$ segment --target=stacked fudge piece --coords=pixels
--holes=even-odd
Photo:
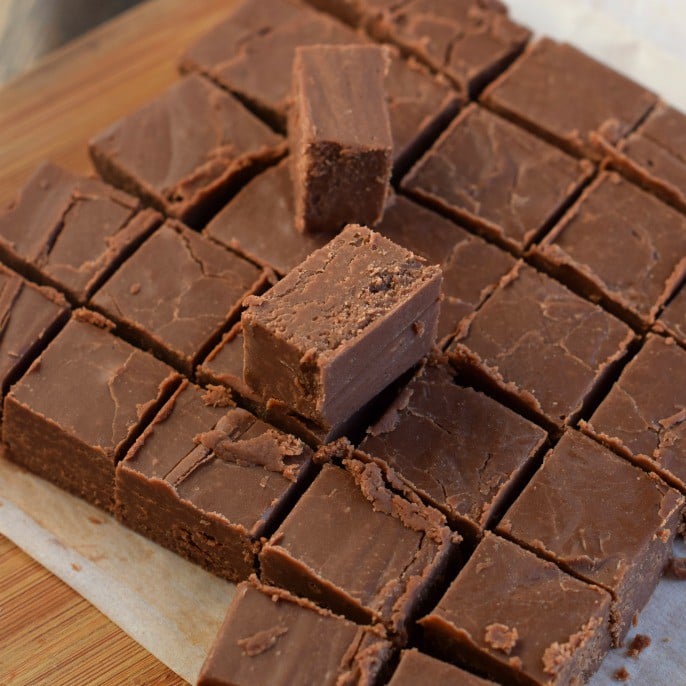
[[[573,48],[544,38],[534,42],[497,0],[246,0],[182,56],[178,83],[89,142],[99,179],[80,177],[50,164],[41,165],[0,219],[2,433],[7,457],[112,514],[123,524],[240,586],[200,677],[201,685],[449,683],[573,686],[593,674],[609,647],[619,645],[660,579],[683,516],[686,487],[686,201],[686,118],[653,94]]]

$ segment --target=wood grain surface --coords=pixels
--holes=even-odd
[[[183,48],[227,14],[234,0],[150,0],[92,31],[43,60],[31,72],[0,89],[0,207],[8,203],[37,164],[46,158],[77,171],[89,171],[86,141],[105,126],[154,97],[176,78],[176,61]],[[4,686],[153,686],[185,684],[76,593],[37,564],[4,537],[0,536],[0,683]]]

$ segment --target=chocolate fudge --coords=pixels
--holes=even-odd
[[[351,225],[325,246],[315,252],[264,295],[251,297],[242,316],[245,345],[244,379],[262,398],[279,400],[294,411],[327,428],[342,423],[429,352],[435,340],[441,282],[440,268],[427,266],[413,254],[367,228]]]
[[[612,594],[611,631],[615,644],[619,645],[631,626],[632,618],[647,602],[661,576],[668,559],[685,499],[653,475],[645,473],[583,434],[569,430],[545,458],[543,464],[496,528],[497,532],[556,562],[568,572],[608,590]]]
[[[98,180],[75,175],[50,163],[44,163],[37,168],[8,209],[0,217],[0,259],[30,279],[60,289],[75,303],[84,304],[116,268],[161,222],[161,217],[151,209],[138,212],[138,200]]]
[[[515,264],[514,258],[478,237],[472,235],[451,221],[401,195],[393,196],[384,213],[384,218],[375,228],[380,234],[424,258],[430,263],[439,264],[443,273],[442,297],[437,334],[440,344],[444,344],[455,331],[459,322],[478,307],[494,289],[499,281]]]
[[[374,686],[393,652],[390,644],[371,628],[358,626],[343,618],[329,613],[302,599],[252,580],[240,584],[223,624],[199,675],[198,686],[351,686]]]
[[[94,313],[80,309],[5,397],[4,405],[3,438],[9,458],[64,489],[108,511],[113,509],[115,467],[132,443],[179,383],[179,375],[160,361],[120,340],[107,331],[108,322]]]
[[[202,225],[242,183],[257,171],[285,154],[286,142],[250,113],[232,96],[198,75],[190,75],[173,85],[159,97],[106,129],[89,142],[89,149],[92,160],[99,174],[108,182],[143,199],[168,215],[181,219],[194,226]]]
[[[576,160],[551,145],[479,106],[473,105],[463,111],[404,179],[401,188],[427,203],[467,224],[483,235],[513,251],[520,253],[549,228],[574,198],[584,182],[589,178],[593,168],[589,162]]]
[[[530,46],[514,64],[483,92],[481,102],[575,155],[598,159],[603,156],[590,141],[592,133],[614,145],[636,128],[657,101],[656,96],[646,89],[570,45],[543,38]]]
[[[686,493],[686,352],[671,340],[650,334],[637,356],[629,362],[619,379],[588,421],[582,425],[584,431],[642,467],[657,473]]]
[[[382,46],[310,46],[296,49],[292,75],[293,103],[289,113],[288,133],[294,191],[295,225],[300,232],[322,233],[338,231],[351,222],[373,226],[382,216],[389,188],[392,159],[392,141],[383,84],[387,67],[387,57]],[[364,92],[365,98],[356,97]]]
[[[597,301],[635,327],[646,329],[652,324],[660,309],[686,275],[686,217],[654,197],[613,173],[603,173],[597,178],[563,219],[535,250],[536,259],[561,280],[593,300]]]
[[[10,386],[17,381],[33,360],[51,340],[65,323],[69,315],[69,309],[64,297],[49,288],[36,286],[23,280],[19,275],[0,265],[0,401],[9,390]]]
[[[263,288],[266,276],[262,270],[177,222],[170,220],[152,235],[120,268],[92,299],[93,306],[117,323],[118,330],[137,345],[149,350],[190,376],[199,362],[216,344],[224,328],[238,316],[243,297]]]
[[[460,539],[447,528],[444,517],[436,510],[423,506],[410,491],[402,495],[391,488],[380,466],[345,457],[345,469],[327,463],[260,553],[261,578],[362,624],[378,623],[403,640],[408,623],[430,600],[435,586],[445,578]],[[351,451],[342,449],[342,456]]]
[[[497,290],[481,308],[463,320],[449,349],[451,359],[455,365],[526,414],[536,418],[549,428],[557,431],[574,422],[604,389],[605,383],[627,351],[635,336],[630,328],[595,305],[580,298],[557,282],[520,262],[501,282]]]
[[[552,563],[544,560],[512,543],[487,532],[483,540],[431,614],[420,620],[426,642],[434,652],[449,660],[458,660],[505,683],[526,686],[574,686],[581,683],[596,670],[611,644],[608,629],[610,597],[604,590],[569,576]]]
[[[219,575],[234,581],[245,579],[254,571],[260,537],[268,535],[276,528],[312,471],[311,450],[301,441],[277,430],[236,405],[224,388],[214,387],[204,390],[184,381],[137,441],[117,468],[116,515],[125,525]]]
[[[542,429],[474,389],[457,386],[445,366],[429,364],[402,390],[396,400],[376,424],[369,429],[359,449],[373,459],[391,467],[402,481],[415,490],[426,502],[442,511],[463,534],[473,540],[481,535],[486,527],[490,527],[510,503],[525,479],[537,464],[546,436]]]
[[[438,684],[442,686],[496,686],[494,682],[479,677],[469,673],[457,667],[424,654],[414,649],[402,650],[401,659],[387,686],[415,686],[422,683]]]
[[[686,347],[686,287],[682,287],[675,297],[668,303],[655,325],[655,330],[668,334],[676,340],[683,346]]]

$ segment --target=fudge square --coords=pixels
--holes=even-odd
[[[449,368],[437,363],[430,363],[420,370],[376,424],[370,428],[360,447],[360,451],[393,469],[401,479],[427,502],[443,512],[451,523],[470,539],[478,538],[508,506],[522,481],[534,469],[546,439],[546,434],[541,428],[475,390],[458,386],[454,383]]]
[[[473,105],[463,111],[403,180],[402,189],[473,227],[478,232],[511,250],[521,253],[532,242],[549,228],[568,205],[594,169],[590,162],[576,160],[553,146],[483,108]]]
[[[377,464],[365,464],[349,457],[351,451],[341,444],[325,449],[336,458],[344,456],[344,468],[327,463],[260,553],[261,577],[264,581],[284,588],[361,624],[383,624],[387,630],[404,639],[409,621],[430,601],[435,588],[449,571],[460,537],[447,528],[444,517],[436,510],[426,507],[409,490],[403,494],[391,489],[387,476]]]
[[[414,649],[402,650],[400,661],[391,679],[387,686],[417,686],[417,684],[428,683],[444,686],[496,686],[494,682],[478,677],[450,664],[446,663],[424,654]]]
[[[633,341],[635,336],[630,328],[597,306],[582,299],[557,282],[520,262],[501,282],[498,288],[480,309],[462,321],[448,352],[454,365],[515,405],[524,413],[533,416],[556,432],[574,422],[597,394],[604,391],[604,384]]]
[[[448,660],[458,660],[500,681],[527,686],[576,686],[593,674],[610,646],[609,623],[610,595],[600,588],[569,576],[552,563],[542,559],[512,543],[487,531],[484,538],[434,610],[420,621],[425,641],[432,651]]]
[[[374,686],[393,653],[391,646],[374,628],[358,626],[343,618],[321,609],[309,602],[273,587],[262,585],[254,579],[239,585],[223,624],[200,672],[197,686],[341,686],[347,685]]]
[[[168,215],[181,219],[192,225],[200,225],[220,207],[237,187],[258,170],[286,153],[286,142],[249,112],[232,96],[198,75],[191,75],[175,84],[155,100],[114,124],[90,141],[89,152],[99,174],[108,182],[143,199]]]
[[[3,437],[10,459],[66,490],[108,511],[113,510],[115,467],[135,439],[178,385],[180,378],[176,372],[150,355],[131,346],[112,335],[107,329],[109,323],[94,313],[79,309],[62,330],[4,399]]]
[[[667,333],[676,340],[683,346],[686,347],[686,287],[682,287],[677,294],[668,304],[663,311],[655,325],[655,330],[663,333]]]
[[[672,544],[685,499],[658,478],[639,469],[590,438],[570,429],[546,457],[543,464],[497,526],[497,532],[550,559],[572,574],[606,589],[612,594],[611,631],[615,645],[620,645],[631,625],[633,617],[641,610],[651,595],[671,554]]]
[[[91,300],[92,305],[117,323],[118,330],[141,347],[152,350],[163,359],[188,375],[192,374],[196,365],[216,344],[223,330],[238,316],[243,298],[264,286],[266,275],[259,268],[175,221],[169,219],[119,269]]]
[[[435,341],[441,283],[440,267],[425,265],[421,259],[367,228],[351,225],[326,245],[312,254],[264,295],[249,298],[242,316],[245,351],[245,381],[264,398],[279,400],[296,412],[322,425],[334,426],[347,419],[429,352]]]
[[[535,256],[548,270],[591,299],[602,302],[606,308],[637,328],[647,329],[654,321],[660,309],[686,275],[686,217],[656,198],[613,173],[602,173],[583,194],[577,203],[535,249]]]
[[[598,159],[603,156],[589,140],[594,133],[614,145],[634,129],[657,102],[655,95],[622,75],[566,43],[558,43],[548,38],[542,38],[528,48],[516,62],[483,92],[481,102],[575,155]]]
[[[88,299],[125,258],[162,222],[160,216],[152,210],[137,212],[140,201],[95,179],[75,175],[50,163],[43,163],[37,168],[8,209],[0,215],[0,259],[34,281],[55,287],[63,292],[75,303],[85,304]]]
[[[657,473],[663,478],[686,493],[686,352],[671,339],[665,339],[651,334],[636,357],[631,360],[607,396],[586,423],[582,423],[582,430],[644,468]]]
[[[384,93],[384,79],[387,67],[387,55],[381,46],[354,45],[350,46],[310,46],[296,49],[292,77],[293,101],[289,116],[288,130],[294,190],[295,228],[303,232],[334,232],[351,223],[374,225],[382,216],[389,188],[392,160],[392,143],[387,105]]]
[[[260,537],[270,535],[296,497],[312,468],[310,449],[295,437],[282,433],[234,404],[227,389],[215,386],[205,390],[184,381],[136,442],[118,467],[116,478],[116,517],[127,526],[218,575],[233,581],[245,579],[254,571]]]

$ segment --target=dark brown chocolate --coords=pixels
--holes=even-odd
[[[611,631],[615,645],[620,645],[631,626],[634,615],[643,608],[661,577],[669,556],[685,499],[657,478],[638,469],[583,434],[568,430],[557,445],[545,458],[543,464],[498,525],[496,531],[556,562],[564,569],[578,577],[605,588],[612,594]]]
[[[686,287],[682,287],[675,297],[668,303],[655,325],[655,330],[669,335],[679,342],[682,346],[686,347]]]
[[[423,683],[444,686],[495,686],[494,682],[478,677],[454,666],[419,652],[413,649],[403,651],[397,668],[387,686],[416,686]]]

